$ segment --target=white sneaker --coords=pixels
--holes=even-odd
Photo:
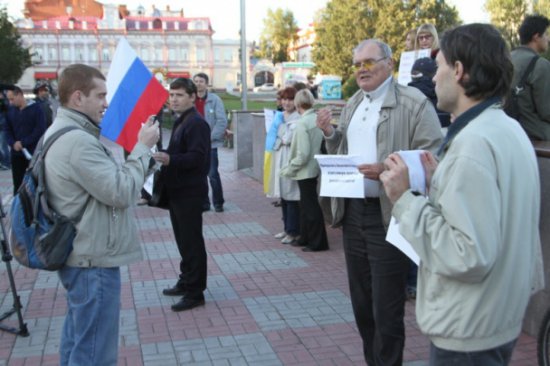
[[[291,244],[296,241],[296,237],[290,235],[286,235],[281,241],[282,244]]]
[[[282,231],[284,232],[281,232],[277,234],[276,234],[273,236],[277,239],[282,239],[287,236],[286,232]]]

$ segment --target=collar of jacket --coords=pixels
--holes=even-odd
[[[64,107],[59,107],[57,114],[57,117],[67,118],[76,123],[89,133],[98,138],[99,138],[100,134],[100,127],[93,122],[88,116],[76,110]]]
[[[488,108],[497,103],[501,103],[501,97],[494,96],[481,102],[465,111],[456,118],[454,122],[451,123],[447,131],[447,134],[442,144],[437,151],[437,155],[440,156],[443,152],[447,150],[450,143],[455,136],[474,119],[480,115],[484,111]]]

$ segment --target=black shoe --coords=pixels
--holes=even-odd
[[[180,301],[175,304],[171,306],[171,309],[176,312],[181,311],[189,310],[199,306],[201,306],[205,304],[205,302],[204,298],[196,299],[185,296],[180,299]]]
[[[202,211],[205,212],[210,211],[210,207],[209,203],[208,205],[204,204],[206,205],[203,205]]]
[[[302,251],[307,252],[315,252],[328,250],[328,248],[326,249],[315,249],[305,246],[307,247],[302,248]]]
[[[291,246],[298,247],[305,247],[307,244],[303,242],[299,241],[301,240],[297,240],[295,241],[290,243]]]
[[[222,205],[215,205],[215,212],[224,212],[224,209]]]
[[[183,296],[185,295],[187,291],[183,287],[176,285],[174,287],[163,289],[162,294],[168,296]]]

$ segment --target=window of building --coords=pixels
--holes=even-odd
[[[70,61],[70,51],[68,46],[64,46],[62,49],[62,60],[65,61]]]
[[[57,47],[53,46],[48,48],[48,57],[50,61],[55,60],[57,60],[58,57],[57,52]]]
[[[231,62],[233,59],[233,52],[230,50],[225,50],[224,55],[224,61],[227,62]]]
[[[171,61],[176,61],[176,53],[174,48],[170,47],[168,51],[168,60]]]
[[[214,51],[214,60],[217,62],[221,61],[221,50],[219,48],[215,48]]]
[[[102,59],[106,61],[110,61],[110,53],[108,48],[104,48],[102,54]]]
[[[180,53],[182,62],[183,61],[188,61],[188,50],[185,46],[184,48],[181,48],[181,52]]]
[[[141,51],[142,59],[145,61],[149,61],[149,49],[146,47],[142,48]]]
[[[196,52],[197,57],[197,61],[201,62],[206,61],[206,53],[204,49],[202,48],[198,48]]]
[[[89,57],[90,61],[97,61],[97,48],[95,47],[90,47],[89,50]]]

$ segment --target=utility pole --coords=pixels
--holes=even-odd
[[[246,34],[246,30],[245,7],[245,0],[240,0],[240,7],[241,15],[240,13],[241,25],[241,33],[240,31],[241,40],[241,94],[242,110],[247,111],[247,57]]]

